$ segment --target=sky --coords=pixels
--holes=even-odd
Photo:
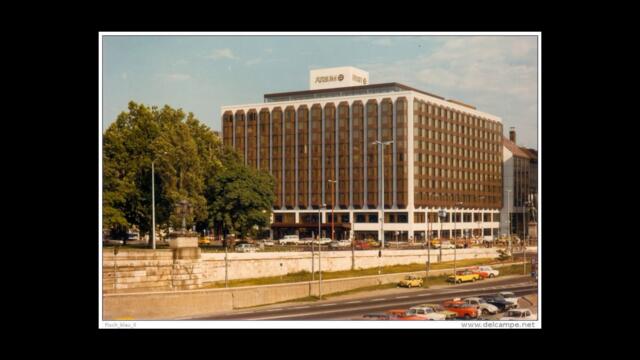
[[[102,49],[103,131],[126,109],[129,101],[160,107],[166,105],[191,113],[214,130],[221,131],[220,106],[263,102],[263,93],[309,90],[309,70],[326,67],[353,66],[369,72],[370,83],[398,82],[425,91],[473,105],[479,110],[501,117],[506,137],[511,126],[516,127],[518,145],[538,149],[537,103],[538,99],[538,52],[536,36],[419,36],[233,36],[225,35],[197,36],[150,36],[129,35],[125,36],[104,36]]]

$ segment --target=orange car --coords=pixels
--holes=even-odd
[[[425,319],[417,316],[409,315],[408,315],[406,310],[398,309],[392,309],[394,310],[389,310],[385,312],[385,313],[389,315],[389,320],[423,320]]]
[[[462,301],[445,301],[442,305],[446,310],[451,311],[456,313],[458,318],[466,318],[464,319],[476,318],[478,317],[478,313],[477,309],[474,305],[468,304]]]
[[[472,273],[480,275],[481,279],[483,280],[490,277],[490,275],[488,272],[479,270],[478,268],[471,268],[467,270],[470,270]]]

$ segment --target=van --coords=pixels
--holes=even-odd
[[[299,236],[297,235],[286,235],[281,239],[280,238],[279,243],[280,245],[293,244],[299,244],[300,242]]]

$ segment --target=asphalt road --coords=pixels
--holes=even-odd
[[[364,313],[383,311],[396,308],[406,308],[423,303],[438,303],[456,297],[465,297],[495,294],[500,291],[511,291],[520,296],[537,293],[537,283],[527,276],[518,276],[507,278],[488,279],[479,282],[455,285],[437,289],[426,289],[422,290],[408,289],[406,294],[381,295],[336,301],[326,300],[320,301],[310,304],[297,305],[293,304],[276,308],[245,310],[224,314],[192,319],[193,320],[344,320],[361,318]]]

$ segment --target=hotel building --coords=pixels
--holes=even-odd
[[[299,234],[301,238],[317,234],[319,219],[324,236],[331,237],[332,211],[334,215],[335,239],[381,239],[383,226],[385,241],[424,241],[426,235],[446,238],[481,237],[488,239],[499,235],[500,219],[503,198],[502,183],[502,123],[499,117],[480,111],[473,106],[396,83],[370,84],[368,72],[351,67],[312,70],[310,76],[310,90],[280,93],[265,94],[263,103],[226,106],[221,107],[224,144],[235,148],[247,165],[270,172],[275,178],[274,216],[271,227],[273,238],[278,239],[287,234]],[[438,218],[439,210],[446,212],[446,218]],[[384,223],[380,222],[384,200]]]

